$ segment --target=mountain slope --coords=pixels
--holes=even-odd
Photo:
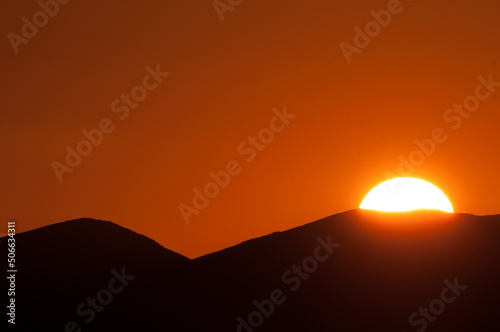
[[[215,307],[196,299],[213,297],[202,282],[198,283],[198,277],[203,278],[203,273],[197,269],[190,259],[164,248],[154,241],[110,222],[87,219],[79,219],[49,226],[16,235],[18,272],[16,284],[17,320],[16,328],[20,331],[64,331],[67,324],[71,321],[84,331],[114,331],[162,330],[166,326],[180,330],[192,324],[194,314],[203,317],[217,318],[218,312]],[[87,302],[88,297],[102,300],[105,304],[98,302],[95,308]],[[6,240],[0,245],[5,249]],[[120,291],[115,294],[111,289]],[[81,305],[80,312],[76,309]]]
[[[227,249],[192,260],[164,248],[152,240],[110,222],[82,219],[56,224],[17,235],[18,278],[17,283],[17,331],[111,331],[399,331],[498,331],[500,327],[498,320],[500,289],[496,282],[500,279],[498,259],[500,253],[500,216],[477,216],[426,211],[391,214],[352,210],[299,227],[248,241]],[[96,308],[87,303],[89,297],[108,301],[107,294],[113,295],[111,301]],[[5,240],[0,247],[6,251]]]
[[[248,315],[256,309],[253,301],[266,301],[273,289],[280,289],[287,298],[285,303],[275,307],[275,312],[260,325],[255,321],[259,331],[334,331],[379,331],[398,330],[417,331],[426,325],[427,331],[475,331],[481,323],[484,331],[497,331],[500,324],[494,320],[499,309],[498,300],[500,293],[496,282],[500,277],[500,270],[497,262],[500,254],[500,220],[499,216],[479,217],[462,214],[451,215],[427,211],[410,214],[384,214],[354,210],[327,218],[295,229],[246,242],[234,247],[194,260],[206,269],[213,269],[232,280],[236,287],[250,290],[246,299],[238,299],[243,306],[239,315],[248,322]],[[420,315],[413,319],[413,327],[409,322],[410,315],[441,295],[445,279],[453,284],[456,277],[459,284],[469,286],[454,302],[446,306],[445,312],[432,322],[420,319]],[[332,242],[340,244],[324,263],[317,260],[317,270],[313,259],[319,238],[326,242],[330,236]],[[295,282],[290,277],[294,265],[301,266],[301,272],[297,272]],[[238,325],[235,315],[231,330],[235,331]],[[240,329],[248,332],[253,327],[247,328]]]

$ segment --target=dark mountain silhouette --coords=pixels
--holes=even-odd
[[[192,260],[162,247],[155,241],[109,222],[83,219],[56,224],[16,235],[18,264],[16,329],[20,331],[74,331],[68,322],[74,321],[82,331],[406,331],[499,331],[500,266],[500,216],[479,216],[422,211],[411,213],[381,213],[353,210],[286,231],[247,241],[236,246]],[[90,314],[80,316],[75,309],[89,297],[95,297],[103,289],[109,289],[110,280],[123,273],[133,279],[124,281],[127,285],[87,323]],[[6,241],[1,241],[2,252],[6,251]],[[102,299],[107,300],[105,291],[100,293]]]
[[[190,259],[164,248],[153,240],[110,222],[87,219],[79,219],[49,226],[16,235],[18,272],[16,289],[17,315],[16,328],[20,331],[64,331],[68,321],[75,321],[83,331],[162,331],[169,330],[180,331],[190,328],[192,314],[196,313],[199,319],[217,320],[220,311],[212,304],[213,290],[209,284],[210,276],[205,276]],[[121,274],[124,267],[126,276],[135,277],[119,294],[114,295],[111,303],[100,312],[96,312],[95,318],[89,323],[84,322],[89,316],[82,317],[76,313],[77,306],[89,297],[95,297],[101,289],[107,289],[110,280],[114,277],[113,270]],[[0,244],[5,251],[6,240]]]

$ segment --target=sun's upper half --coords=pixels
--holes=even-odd
[[[363,209],[384,211],[407,211],[421,209],[429,209],[440,210],[451,213],[455,211],[448,197],[438,188],[429,182],[416,178],[402,177],[392,179],[384,182],[372,189],[366,196],[359,207]]]

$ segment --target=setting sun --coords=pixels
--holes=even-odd
[[[414,178],[395,178],[380,184],[370,191],[361,204],[359,208],[364,209],[384,211],[406,211],[420,209],[434,209],[452,213],[454,211],[451,203],[444,193],[437,187],[426,181]]]

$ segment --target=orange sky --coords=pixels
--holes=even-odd
[[[162,3],[146,1],[140,3],[124,2],[70,1],[45,21],[38,2],[2,2],[0,26],[5,37],[0,45],[2,78],[1,121],[2,160],[0,220],[17,219],[19,232],[79,217],[110,220],[154,239],[166,247],[192,258],[271,232],[288,229],[322,217],[358,207],[365,194],[386,177],[386,173],[417,176],[434,183],[446,193],[457,211],[481,215],[499,213],[499,157],[500,87],[479,87],[478,76],[500,83],[500,4],[496,1],[400,1],[323,1],[305,2],[275,1],[245,1],[219,16],[211,1],[188,2],[179,0]],[[211,179],[209,173],[223,171],[232,160],[234,173],[229,184],[187,223],[179,210],[179,204],[193,205],[193,187],[202,190]],[[81,131],[97,129],[105,118],[103,138],[71,173],[65,172],[59,181],[52,163],[65,164],[67,146],[75,149],[85,137]],[[372,40],[351,55],[349,64],[340,47],[343,42],[355,46],[355,27],[362,29],[374,19],[371,13],[389,8],[393,10],[391,21],[378,31],[372,30]],[[439,129],[448,138],[434,148],[412,174],[398,172],[402,158],[418,160],[416,140],[432,139],[432,132]],[[37,34],[21,42],[24,15],[32,22],[34,13],[40,23]],[[449,109],[467,99],[475,109],[460,120]],[[270,142],[254,154],[248,137],[259,135]],[[270,121],[285,108],[290,115],[287,125],[273,119],[274,138],[270,137]],[[132,92],[145,100],[127,105],[121,96]],[[156,70],[170,75],[146,77]],[[473,105],[478,90],[482,100]]]

